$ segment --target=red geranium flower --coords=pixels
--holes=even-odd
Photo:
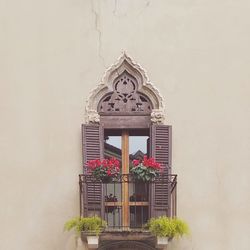
[[[154,158],[149,158],[146,156],[144,156],[143,160],[134,160],[132,161],[132,165],[130,168],[130,173],[132,173],[136,179],[142,180],[145,181],[150,181],[159,175],[161,168],[160,164],[157,162],[156,162]]]
[[[99,159],[91,160],[87,162],[87,166],[88,172],[94,176],[98,179],[102,180],[106,178],[107,177],[116,177],[119,175],[120,171],[120,163],[117,159],[113,158],[109,159]]]

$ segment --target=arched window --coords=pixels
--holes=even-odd
[[[89,160],[115,157],[120,161],[122,168],[122,177],[118,181],[110,183],[104,183],[96,182],[86,175],[81,175],[81,215],[89,216],[95,214],[99,215],[108,222],[109,227],[128,228],[141,227],[151,217],[162,215],[166,215],[170,216],[176,212],[170,209],[171,183],[170,177],[171,171],[171,126],[164,124],[164,115],[163,100],[157,89],[150,83],[144,70],[129,57],[124,53],[119,59],[105,74],[102,81],[91,94],[88,100],[86,110],[86,123],[82,125],[83,137],[83,155],[84,167]],[[155,160],[161,164],[164,174],[152,183],[136,183],[129,178],[129,170],[133,159],[142,159],[144,155],[155,158]],[[86,173],[85,167],[82,173]]]

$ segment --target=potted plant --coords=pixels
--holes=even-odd
[[[144,182],[148,181],[152,181],[153,179],[159,175],[161,168],[160,164],[156,162],[154,158],[147,158],[147,156],[144,156],[143,160],[136,160],[136,159],[132,161],[132,165],[130,168],[130,173],[133,174],[134,178],[137,180],[144,181]]]
[[[157,248],[161,248],[167,245],[169,240],[173,238],[178,238],[184,235],[188,235],[189,233],[189,228],[186,222],[180,219],[176,218],[169,218],[165,216],[162,216],[157,218],[153,218],[149,220],[148,225],[149,230],[153,235],[157,237]]]
[[[105,159],[101,160],[99,159],[91,160],[87,162],[87,166],[88,172],[94,176],[97,180],[101,180],[103,182],[110,182],[113,178],[117,178],[119,176],[120,172],[120,163],[117,159],[113,158],[109,159]]]
[[[112,202],[114,203],[118,201],[117,197],[115,195],[111,194],[107,195],[105,197],[105,202]],[[105,208],[105,212],[112,213],[115,211],[116,208],[117,210],[117,206],[113,205],[115,206],[106,206]]]
[[[99,235],[102,230],[107,226],[106,222],[99,217],[98,216],[94,216],[92,217],[76,217],[69,220],[65,223],[64,228],[65,230],[69,231],[73,229],[74,229],[77,235],[80,235],[82,232],[86,237],[89,248],[96,248],[98,247]]]
[[[130,201],[134,202],[135,200],[135,202],[140,201],[147,201],[147,199],[146,195],[142,193],[143,194],[138,193],[140,194],[133,193],[129,198]]]

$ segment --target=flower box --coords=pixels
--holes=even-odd
[[[120,173],[120,163],[117,159],[113,158],[109,159],[105,159],[101,160],[99,159],[91,160],[87,162],[87,169],[89,173],[93,175],[96,179],[101,181],[105,183],[111,182],[113,179],[118,177]]]
[[[168,237],[157,237],[156,249],[157,248],[161,248],[159,249],[166,247],[168,243],[169,239]]]
[[[87,240],[88,248],[92,249],[96,249],[98,248],[99,240],[99,236],[93,235],[88,235],[86,236]]]
[[[147,158],[147,156],[144,156],[143,160],[133,160],[132,165],[130,168],[130,173],[135,177],[133,178],[139,181],[148,182],[149,182],[154,180],[159,174],[161,170],[161,168],[160,164],[156,162],[154,158]]]

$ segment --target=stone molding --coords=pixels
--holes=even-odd
[[[119,76],[125,71],[132,75],[136,80],[138,84],[138,91],[148,97],[152,104],[151,122],[156,123],[163,123],[164,119],[164,108],[163,99],[158,89],[150,82],[146,72],[144,69],[129,56],[124,51],[121,56],[118,58],[117,62],[107,69],[101,81],[97,87],[91,91],[87,101],[85,113],[85,123],[100,123],[100,117],[97,111],[98,109],[98,105],[102,98],[107,94],[113,92],[113,84],[115,79]]]

